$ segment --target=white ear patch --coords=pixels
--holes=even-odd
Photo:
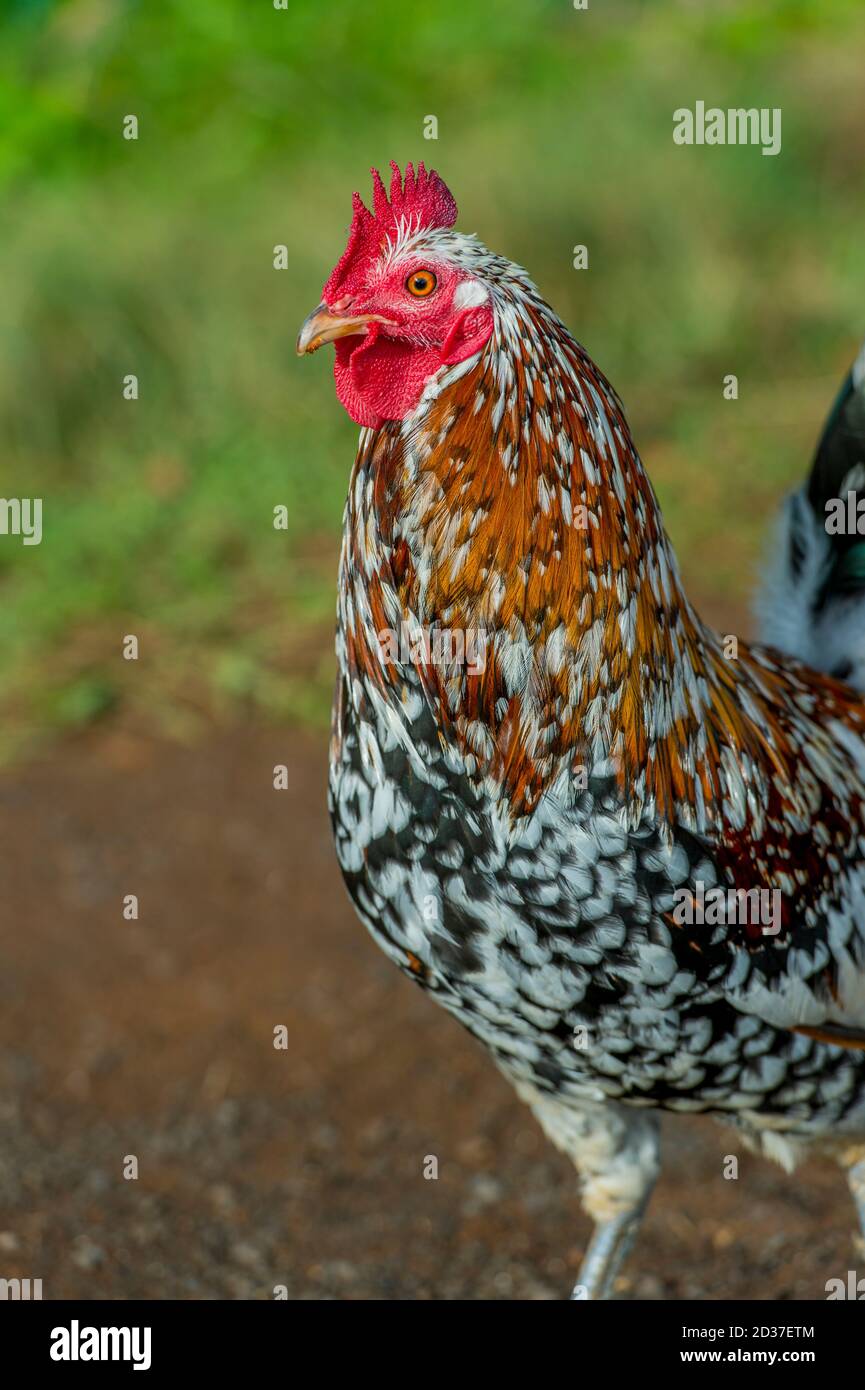
[[[858,390],[862,389],[865,384],[865,343],[863,346],[852,368],[852,377],[854,388]]]
[[[459,309],[479,306],[487,302],[489,298],[489,289],[480,281],[474,279],[461,281],[454,294],[454,307]]]

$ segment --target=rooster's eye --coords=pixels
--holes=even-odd
[[[431,270],[419,270],[414,272],[407,278],[406,287],[410,294],[416,297],[426,297],[436,288],[436,277]]]

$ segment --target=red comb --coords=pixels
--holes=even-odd
[[[416,172],[411,162],[407,163],[404,180],[396,163],[391,161],[392,176],[389,196],[377,170],[373,169],[373,212],[368,211],[357,191],[353,195],[353,218],[346,249],[323,289],[323,299],[327,302],[358,287],[365,260],[377,257],[386,238],[396,239],[402,221],[413,231],[428,228],[453,226],[457,216],[456,203],[444,182],[435,171],[425,169],[423,162],[419,162]]]

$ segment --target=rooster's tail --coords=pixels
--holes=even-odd
[[[865,691],[865,345],[843,385],[822,433],[808,483],[784,503],[774,550],[756,605],[760,640]]]

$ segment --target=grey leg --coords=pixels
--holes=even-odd
[[[573,1300],[609,1298],[617,1274],[634,1241],[660,1168],[657,1116],[645,1110],[630,1109],[614,1103],[601,1104],[575,1100],[565,1101],[539,1093],[523,1082],[516,1089],[529,1104],[551,1141],[572,1159],[579,1173],[583,1208],[595,1223],[595,1230],[581,1268],[579,1279],[571,1296]]]
[[[649,1193],[637,1209],[614,1217],[597,1225],[582,1263],[577,1282],[571,1294],[571,1301],[594,1300],[606,1300],[611,1296],[616,1276],[629,1253],[638,1234],[648,1198]]]
[[[861,1240],[865,1246],[865,1157],[849,1167],[847,1171],[848,1180],[856,1208],[860,1226]]]

